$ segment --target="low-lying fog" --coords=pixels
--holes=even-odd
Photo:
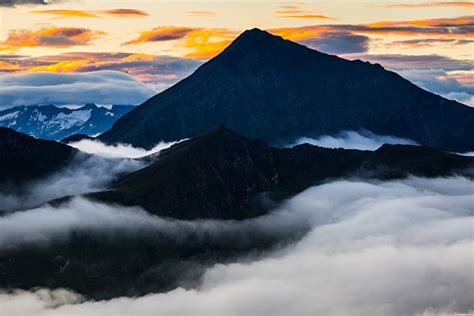
[[[28,245],[44,246],[53,239],[66,238],[71,230],[95,231],[120,230],[122,234],[139,234],[152,230],[164,231],[178,239],[190,234],[218,239],[231,234],[236,242],[248,242],[253,234],[272,235],[296,235],[302,232],[307,232],[300,241],[273,250],[262,257],[246,257],[229,264],[216,264],[206,270],[201,285],[193,289],[180,288],[164,293],[135,298],[119,298],[98,302],[88,301],[67,289],[24,291],[0,294],[0,314],[12,315],[283,315],[474,315],[474,181],[460,177],[428,179],[413,177],[397,181],[337,181],[310,188],[290,199],[269,215],[245,221],[175,221],[152,216],[136,207],[127,208],[95,203],[82,198],[76,198],[60,207],[44,206],[0,217],[0,250]],[[40,185],[37,190],[31,190],[32,194],[42,194]]]

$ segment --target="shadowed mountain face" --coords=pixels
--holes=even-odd
[[[68,146],[54,141],[43,140],[34,138],[25,134],[17,132],[11,129],[0,127],[0,182],[2,185],[9,184],[19,184],[45,176],[58,170],[66,164],[72,157],[73,153],[78,152],[73,148]]]
[[[290,148],[272,148],[262,141],[248,139],[220,125],[195,138],[176,145],[162,152],[158,161],[145,168],[122,177],[107,191],[90,194],[92,198],[127,205],[140,205],[151,213],[163,216],[184,219],[209,218],[218,219],[242,219],[265,214],[272,205],[269,200],[284,198],[329,179],[351,176],[378,179],[391,179],[402,178],[410,174],[428,177],[444,176],[456,173],[469,175],[470,168],[474,168],[474,158],[459,156],[420,146],[400,145],[385,145],[373,152],[367,151],[322,148],[306,144]],[[272,199],[264,198],[269,194]]]
[[[337,133],[342,130],[356,130],[365,129],[377,134],[390,135],[411,139],[420,144],[444,150],[461,152],[474,150],[474,109],[423,90],[393,72],[387,71],[380,66],[358,61],[350,61],[324,54],[257,29],[245,32],[219,55],[202,66],[193,74],[169,89],[153,97],[118,120],[111,129],[99,137],[104,142],[121,142],[148,148],[161,141],[170,141],[193,137],[219,124],[223,124],[241,134],[251,138],[261,138],[271,143],[303,136],[314,136]]]

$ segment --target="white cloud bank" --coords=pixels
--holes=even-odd
[[[377,135],[367,131],[362,132],[350,131],[342,131],[335,135],[324,135],[317,138],[302,137],[287,146],[290,147],[306,143],[328,148],[339,148],[350,149],[369,150],[374,151],[384,144],[401,144],[416,145],[416,142],[406,139],[390,136]]]
[[[146,150],[142,148],[136,147],[126,144],[107,145],[97,140],[91,140],[85,139],[80,141],[67,144],[78,149],[84,152],[107,158],[138,158],[153,154],[170,147],[175,144],[182,141],[172,142],[160,142],[150,150]]]
[[[78,153],[70,163],[64,168],[53,174],[45,178],[28,183],[18,188],[0,187],[0,216],[2,211],[6,211],[37,206],[43,203],[66,196],[77,195],[100,190],[123,173],[134,171],[145,166],[145,162],[128,159],[107,159],[96,156],[87,156],[82,153]]]
[[[139,104],[155,94],[155,92],[139,81],[125,73],[116,71],[96,71],[98,72],[76,73],[40,73],[18,74],[6,74],[0,75],[0,110],[22,105],[47,104],[83,104],[88,103],[111,104]]]
[[[282,230],[295,226],[284,227],[290,222],[311,224],[312,230],[299,242],[274,252],[263,259],[226,265],[218,264],[208,270],[200,287],[193,290],[178,289],[164,294],[152,294],[138,298],[119,298],[107,301],[78,303],[82,298],[67,291],[18,292],[0,295],[0,311],[6,315],[183,315],[382,315],[390,316],[411,315],[474,315],[474,274],[472,269],[474,262],[474,182],[463,178],[432,179],[413,178],[401,181],[379,182],[339,181],[311,188],[291,199],[275,213],[257,221],[253,229]],[[107,227],[108,212],[103,212],[104,204],[99,211],[102,221],[90,220],[83,216],[69,217],[69,228],[77,224]],[[138,224],[137,220],[148,215],[128,209],[127,214],[136,220],[115,213],[114,222]],[[56,230],[46,219],[41,223],[33,223],[29,230],[50,234]],[[30,221],[16,220],[17,225],[27,225]],[[62,302],[75,304],[49,308]],[[214,221],[214,229],[219,230],[220,225]],[[9,242],[16,238],[12,231]],[[5,240],[7,232],[0,237]],[[150,225],[150,220],[142,225]]]

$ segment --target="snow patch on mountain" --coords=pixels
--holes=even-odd
[[[13,111],[15,112],[8,113],[1,116],[0,117],[0,121],[2,121],[14,119],[17,117],[20,112],[21,111]]]
[[[58,125],[60,130],[69,129],[75,126],[79,126],[84,124],[90,119],[92,110],[77,110],[79,111],[74,111],[68,114],[62,112],[53,117],[50,124]]]

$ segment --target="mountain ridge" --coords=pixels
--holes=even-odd
[[[384,180],[404,178],[409,175],[428,177],[446,176],[458,174],[469,176],[469,168],[474,168],[474,158],[455,155],[427,147],[410,145],[384,145],[374,151],[366,151],[347,149],[330,149],[307,144],[299,145],[292,148],[277,148],[268,146],[264,141],[257,139],[251,140],[221,125],[192,139],[182,142],[160,152],[158,160],[144,168],[121,177],[105,191],[88,194],[89,198],[130,206],[139,205],[149,212],[159,216],[190,220],[202,218],[215,219],[243,219],[263,215],[274,206],[275,202],[298,193],[309,187],[333,179],[349,177]]]

